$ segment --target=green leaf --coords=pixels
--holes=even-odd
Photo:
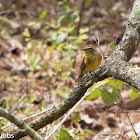
[[[140,18],[140,9],[136,11],[134,15],[135,15],[136,18]]]
[[[3,36],[3,37],[8,35],[8,32],[4,29],[3,28],[0,32],[0,35]]]
[[[39,54],[42,60],[44,57],[44,52],[43,51],[39,51]]]
[[[57,71],[62,71],[63,63],[58,63],[56,66]]]
[[[32,26],[36,25],[36,22],[34,21],[31,22],[30,23],[29,21],[28,26]]]
[[[66,38],[67,34],[65,33],[60,33],[62,34],[58,35],[56,42],[57,45],[58,43],[58,45],[63,42]]]
[[[57,51],[58,53],[62,53],[63,51],[63,49],[65,45],[66,44],[62,43],[57,46]]]
[[[132,90],[131,95],[130,93],[130,98],[131,100],[135,100],[136,98],[140,97],[139,93],[138,95],[138,90],[135,88],[131,86]]]
[[[135,135],[130,136],[132,137],[132,140],[136,140],[136,139]]]
[[[93,100],[98,98],[101,94],[101,88],[104,88],[102,87],[101,87],[97,89],[89,95],[86,99],[89,100]]]
[[[60,134],[58,138],[56,139],[59,140],[73,140],[67,131],[63,129],[60,129]]]
[[[79,123],[77,122],[81,121],[81,119],[79,113],[75,112],[74,112],[72,116],[72,118],[71,118],[73,123]]]
[[[105,84],[105,85],[108,85],[113,87],[119,88],[119,89],[123,87],[126,84],[122,81],[121,80],[117,80],[115,81],[113,78],[108,78],[107,80],[108,80]],[[117,86],[118,83],[118,86]],[[118,82],[116,83],[116,82]]]
[[[109,45],[110,50],[113,51],[115,50],[115,45],[113,43]]]
[[[64,15],[63,15],[59,17],[57,21],[57,27],[60,27],[62,23],[62,22],[65,17]]]
[[[85,131],[88,135],[89,136],[93,135],[95,133],[93,131],[88,129],[84,129],[84,133]]]
[[[31,36],[29,31],[28,28],[25,28],[23,34],[24,36],[29,37]]]
[[[51,39],[53,43],[58,45],[62,43],[66,38],[67,37],[67,33],[63,32],[58,33],[54,32],[51,37]]]
[[[39,17],[42,22],[46,17],[48,12],[48,11],[46,10],[42,12]]]
[[[34,48],[33,46],[32,46],[28,48],[28,57],[30,57],[33,52]]]
[[[4,125],[5,127],[4,120],[3,118],[2,118],[0,118],[0,132],[4,132],[2,128]]]
[[[48,68],[48,63],[46,61],[43,65],[44,70],[46,71]]]
[[[85,33],[89,31],[89,27],[85,27],[87,28],[81,28],[80,31],[81,34]]]
[[[44,78],[45,76],[46,78],[47,74],[46,72],[42,72],[41,74]]]
[[[90,6],[92,4],[92,0],[86,0],[86,1]]]
[[[64,91],[63,90],[59,90],[58,88],[57,93],[57,94],[62,95],[64,95]]]
[[[69,5],[68,0],[63,0],[63,1],[65,8],[69,8]]]
[[[52,54],[54,50],[55,46],[56,45],[52,45],[49,49],[49,53]]]
[[[9,21],[5,21],[1,19],[0,20],[0,25],[5,26],[10,26],[10,25]]]
[[[35,101],[36,97],[36,95],[34,94],[31,99],[30,102],[31,103],[33,103]]]
[[[4,123],[0,122],[0,127],[4,126]]]
[[[114,104],[114,103],[118,103],[119,101],[119,92],[117,88],[113,87],[113,89],[112,93],[110,93],[105,90],[101,90],[101,95],[102,99],[106,105],[110,106]]]
[[[71,11],[72,13],[71,9],[68,8],[66,11],[65,16],[66,16],[66,20],[68,20],[68,22],[71,18]]]

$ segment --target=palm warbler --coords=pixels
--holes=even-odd
[[[94,71],[98,68],[100,64],[102,59],[102,55],[91,45],[87,45],[84,49],[81,50],[84,51],[85,55],[85,57],[84,57],[80,67],[80,74],[78,78],[77,77],[76,82],[80,81],[85,73]]]

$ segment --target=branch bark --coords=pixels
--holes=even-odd
[[[29,135],[32,139],[39,140],[43,140],[43,139],[35,130],[31,128],[25,123],[23,123],[25,122],[16,118],[12,115],[10,114],[12,113],[7,112],[2,108],[0,106],[0,115],[7,119],[16,125],[20,128],[25,130],[26,135]]]
[[[133,86],[139,90],[140,90],[140,70],[129,64],[128,62],[136,50],[140,41],[140,19],[136,19],[134,16],[136,9],[140,9],[140,0],[135,0],[132,12],[130,16],[130,18],[127,23],[126,30],[121,41],[114,52],[113,53],[96,71],[91,73],[90,76],[86,76],[78,83],[77,84],[74,89],[70,94],[68,98],[66,99],[61,103],[50,111],[49,113],[35,121],[30,124],[30,127],[37,131],[38,130],[46,125],[51,123],[56,120],[62,116],[80,100],[83,95],[84,95],[88,88],[96,82],[100,81],[108,77],[114,77],[128,83]],[[25,130],[17,130],[13,132],[10,133],[14,134],[14,139],[16,140],[24,136],[26,136]]]

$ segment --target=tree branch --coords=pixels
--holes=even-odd
[[[18,126],[20,128],[25,130],[25,134],[30,136],[32,139],[39,140],[43,140],[43,139],[36,131],[31,128],[25,123],[23,123],[25,122],[16,118],[12,115],[10,114],[12,113],[7,112],[2,108],[0,106],[0,116],[2,116],[7,119],[11,122]]]
[[[110,74],[109,71],[107,75],[110,77],[112,76],[112,72],[113,74],[113,76],[117,79],[121,80],[138,89],[139,91],[140,89],[140,69],[139,69],[124,61],[115,61],[111,63],[110,66]]]

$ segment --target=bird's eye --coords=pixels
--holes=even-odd
[[[92,48],[88,48],[88,50],[92,50]]]

